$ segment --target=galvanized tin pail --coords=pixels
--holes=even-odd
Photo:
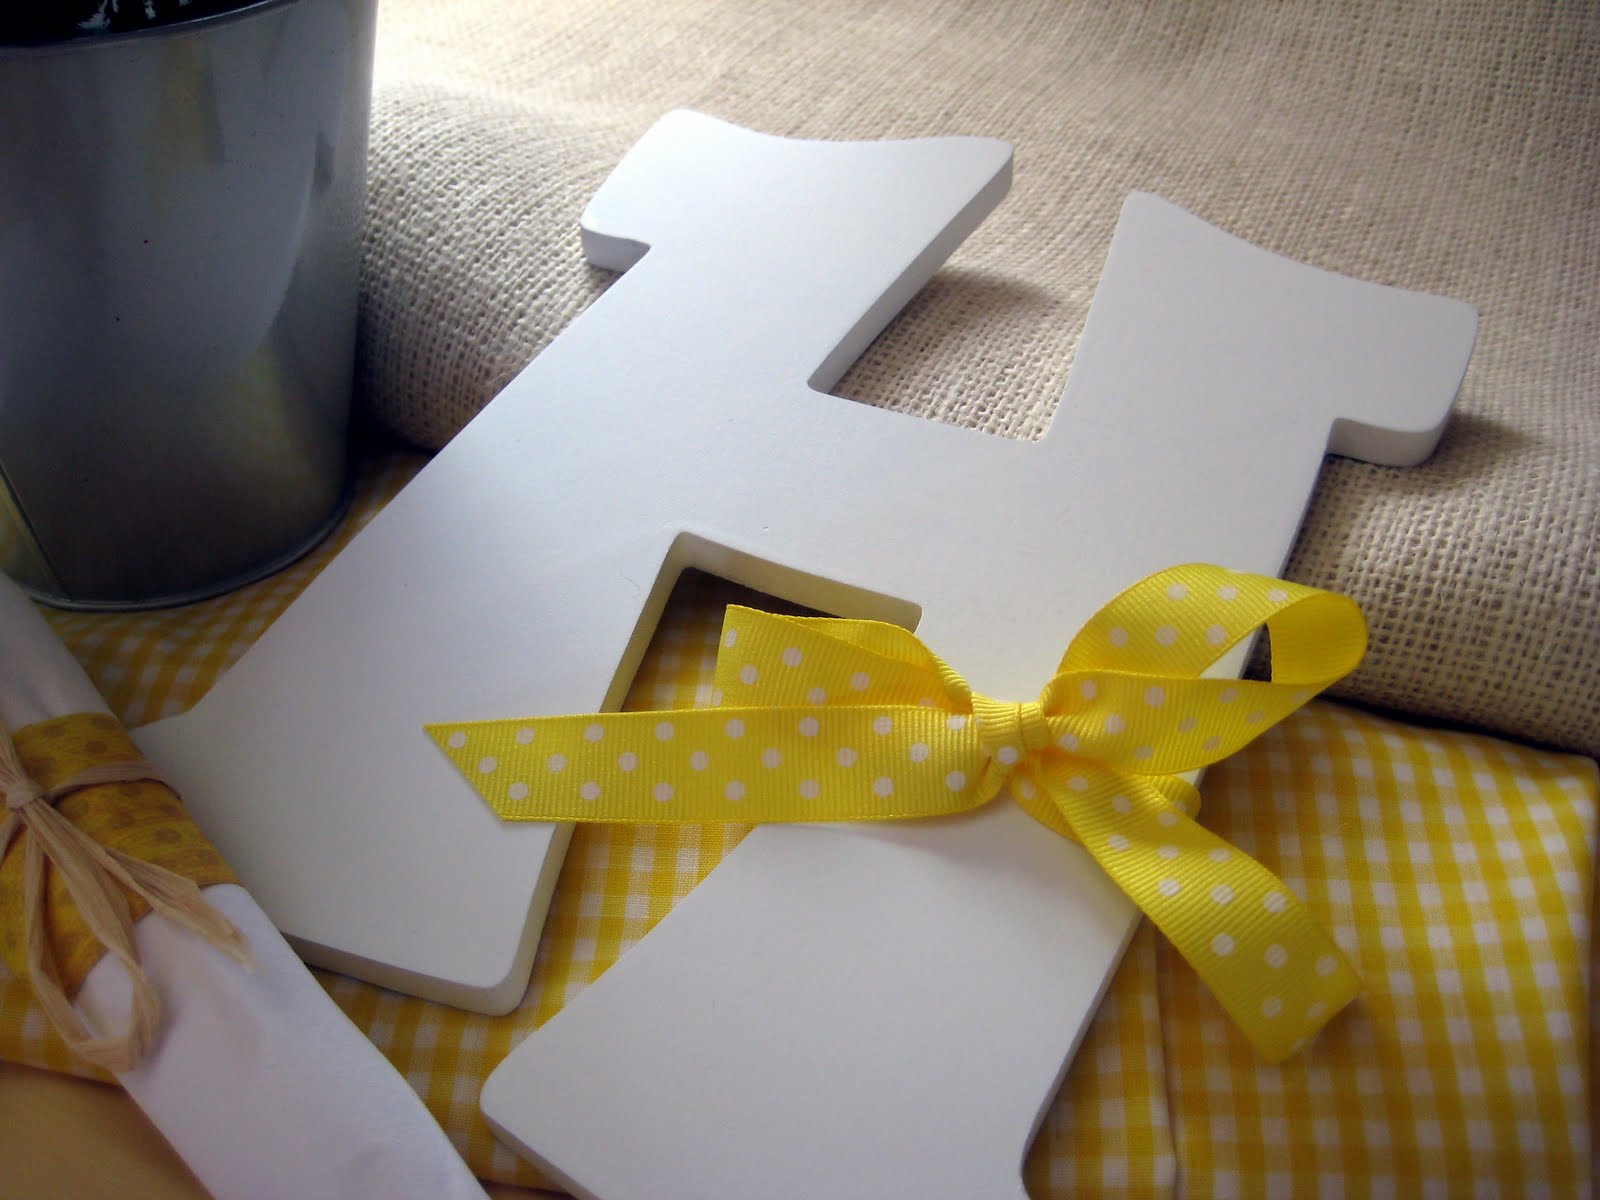
[[[304,552],[338,517],[345,494],[375,0],[267,0],[229,12],[146,30],[0,47],[0,567],[41,598],[74,607],[148,606],[197,599],[259,576]]]

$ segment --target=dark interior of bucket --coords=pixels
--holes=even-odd
[[[210,17],[260,4],[264,0],[8,0],[0,5],[0,45],[35,45],[132,32]]]

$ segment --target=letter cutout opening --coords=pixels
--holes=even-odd
[[[692,113],[673,113],[646,134],[596,196],[584,220],[589,257],[627,273],[502,392],[347,548],[191,713],[140,730],[138,741],[175,777],[204,827],[308,960],[427,997],[485,1011],[506,1011],[521,997],[568,830],[498,824],[420,731],[427,720],[613,708],[620,701],[688,547],[696,564],[820,609],[876,617],[922,607],[920,633],[991,695],[1031,694],[1080,621],[1120,585],[1171,561],[1206,558],[1270,572],[1282,565],[1332,429],[1335,447],[1386,462],[1424,456],[1443,422],[1470,349],[1474,317],[1464,306],[1317,273],[1254,250],[1147,196],[1130,200],[1060,413],[1041,443],[1013,442],[821,395],[1005,192],[1010,150],[984,138],[834,145],[765,137]],[[1014,912],[1012,939],[1026,941],[1039,918],[1098,932],[1068,955],[1085,1012],[1127,929],[1126,912],[1069,848],[1026,837],[1000,812],[937,830],[859,836],[816,855],[830,877],[880,851],[919,874],[937,859],[977,886],[964,923],[975,934],[998,908]],[[1053,1003],[1042,1056],[1022,1033],[1004,1061],[1031,1059],[998,1108],[1027,1110],[1012,1141],[1025,1138],[1077,1032],[1058,1047],[1063,1008]],[[801,872],[811,830],[754,835],[712,878],[695,909],[714,914],[719,893],[765,871],[762,846]],[[687,905],[624,962],[641,979],[658,935],[696,924]],[[964,951],[945,923],[934,957],[957,965]],[[576,1032],[605,994],[594,988],[565,1028]],[[665,973],[713,979],[695,960]]]

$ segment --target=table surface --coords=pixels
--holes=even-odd
[[[1599,786],[1593,762],[1473,735],[1435,731],[1316,701],[1207,775],[1204,820],[1277,871],[1353,954],[1369,989],[1307,1052],[1279,1069],[1262,1066],[1178,956],[1142,925],[1029,1156],[1027,1178],[1034,1196],[1085,1195],[1112,1177],[1146,1182],[1151,1195],[1171,1195],[1176,1178],[1200,1194],[1230,1178],[1246,1193],[1278,1176],[1313,1192],[1333,1174],[1406,1193],[1426,1177],[1463,1189],[1487,1179],[1564,1181],[1552,1194],[1574,1194],[1588,1170],[1592,1116],[1583,1061],[1592,1015],[1588,924]],[[500,1178],[495,1197],[536,1196],[505,1185],[538,1177],[491,1137],[476,1108],[477,1084],[507,1050],[633,945],[738,841],[738,827],[595,827],[576,833],[526,1004],[506,1019],[458,1013],[322,972],[330,993],[418,1089],[479,1171]],[[185,1197],[205,1194],[131,1103],[116,1088],[0,1063],[0,1155],[7,1197]],[[183,708],[294,592],[293,583],[277,578],[198,610],[113,618],[51,617],[116,710],[135,722]],[[739,598],[700,583],[667,615],[635,682],[629,707],[679,707],[696,703],[721,602]],[[377,501],[407,475],[390,462],[364,490]],[[25,1024],[6,1055],[39,1062]],[[3,980],[0,1014],[21,984]]]

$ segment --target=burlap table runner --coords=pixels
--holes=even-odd
[[[1288,574],[1356,597],[1376,630],[1369,658],[1338,695],[1600,754],[1600,402],[1600,223],[1600,10],[1591,5],[1144,4],[1100,5],[1038,0],[863,4],[856,0],[794,2],[386,0],[381,13],[361,347],[361,378],[370,408],[385,425],[426,446],[439,446],[609,282],[581,259],[578,212],[620,154],[663,112],[683,105],[771,133],[835,139],[983,133],[1016,144],[1014,192],[840,384],[846,396],[1012,436],[1040,436],[1062,389],[1123,197],[1133,189],[1153,190],[1242,237],[1321,267],[1465,299],[1482,312],[1481,335],[1456,416],[1436,457],[1420,469],[1394,470],[1331,459]]]

